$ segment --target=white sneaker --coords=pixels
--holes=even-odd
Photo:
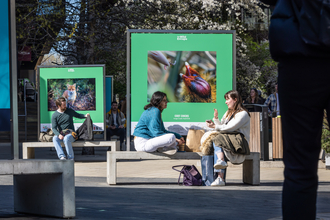
[[[63,155],[62,157],[61,155],[60,160],[66,160],[66,159]]]
[[[175,147],[176,148],[170,147],[160,147],[162,148],[158,148],[157,151],[158,152],[163,153],[169,155],[173,155],[177,152],[177,148]]]
[[[210,185],[213,186],[225,186],[225,183],[221,177],[219,177]]]
[[[214,168],[217,169],[224,169],[228,167],[228,164],[224,161],[220,159],[218,159],[216,164],[214,164]]]

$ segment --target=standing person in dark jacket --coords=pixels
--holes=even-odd
[[[73,117],[79,118],[83,118],[88,117],[86,116],[90,114],[83,115],[76,112],[72,109],[66,107],[66,101],[64,97],[61,97],[56,100],[56,106],[58,107],[57,111],[54,112],[52,116],[52,129],[55,135],[53,138],[54,145],[59,159],[62,160],[67,160],[65,159],[73,160],[74,158],[74,153],[72,148],[72,144],[75,140],[71,133],[74,131]],[[64,143],[67,153],[67,158],[66,158],[61,145],[61,142],[65,142]],[[69,133],[63,132],[63,131],[67,129],[70,129]]]
[[[269,116],[274,117],[278,117],[276,116],[280,115],[280,108],[278,94],[278,83],[276,83],[275,86],[275,92],[270,95],[263,104],[268,106],[268,110]]]
[[[278,69],[279,74],[278,78],[279,96],[283,136],[283,160],[285,165],[284,174],[285,178],[283,186],[282,205],[283,219],[316,219],[316,207],[318,180],[317,172],[321,142],[321,137],[323,114],[325,108],[330,113],[330,64],[329,60],[330,56],[330,46],[325,44],[321,41],[323,32],[329,24],[330,15],[328,17],[329,6],[323,5],[322,1],[312,0],[280,0],[276,1],[264,0],[262,1],[267,4],[276,4],[272,17],[269,31],[270,49],[273,59],[279,62]],[[320,24],[321,17],[325,22],[325,26],[320,28],[314,27]],[[311,40],[310,36],[313,38],[314,33],[320,37]],[[307,17],[308,22],[304,23],[301,21]],[[306,37],[306,32],[310,37]],[[316,13],[310,13],[312,11]]]

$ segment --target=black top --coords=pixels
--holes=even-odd
[[[262,112],[262,108],[258,106],[245,106],[249,112]],[[258,98],[258,101],[255,103],[248,102],[248,99],[245,100],[244,104],[256,104],[263,105],[264,103],[261,98]]]

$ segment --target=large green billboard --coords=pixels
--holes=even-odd
[[[104,131],[105,118],[105,101],[104,92],[105,84],[104,77],[105,65],[80,65],[78,66],[52,66],[44,67],[40,66],[38,67],[39,79],[39,92],[38,96],[39,106],[39,127],[40,131],[45,131],[49,128],[51,128],[51,119],[52,115],[57,109],[55,101],[60,97],[64,97],[67,101],[67,107],[71,108],[81,114],[85,114],[89,113],[93,122],[93,131]],[[76,129],[83,123],[84,119],[74,118],[74,125]]]
[[[150,100],[152,94],[156,91],[161,91],[166,93],[169,101],[167,107],[162,114],[162,118],[167,129],[185,135],[190,127],[201,128],[205,127],[205,120],[213,118],[213,108],[218,109],[221,116],[227,109],[225,103],[224,94],[235,87],[235,31],[161,31],[139,30],[129,30],[128,35],[129,47],[130,53],[128,59],[130,66],[128,70],[128,79],[130,76],[131,90],[131,135],[134,131],[134,129],[144,109],[143,108]]]

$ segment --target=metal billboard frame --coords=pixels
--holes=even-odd
[[[96,64],[94,65],[66,65],[48,66],[38,66],[37,69],[37,77],[36,82],[39,84],[37,85],[38,91],[37,99],[38,115],[38,134],[40,134],[40,68],[66,68],[85,67],[103,67],[103,88],[105,88],[105,64]],[[103,119],[104,125],[104,140],[106,140],[106,126],[105,117],[106,111],[105,113],[106,108],[105,101],[106,101],[105,97],[105,93],[103,96],[103,101],[104,121]]]
[[[138,29],[128,29],[127,32],[127,63],[126,67],[127,77],[127,113],[126,120],[127,118],[126,135],[126,151],[130,151],[131,125],[131,95],[130,97],[131,91],[131,64],[130,66],[131,59],[131,34],[134,33],[160,33],[169,34],[173,33],[184,34],[203,34],[201,33],[210,34],[232,34],[233,40],[233,77],[233,83],[232,87],[235,91],[236,89],[236,35],[236,31],[234,30],[158,30]]]

